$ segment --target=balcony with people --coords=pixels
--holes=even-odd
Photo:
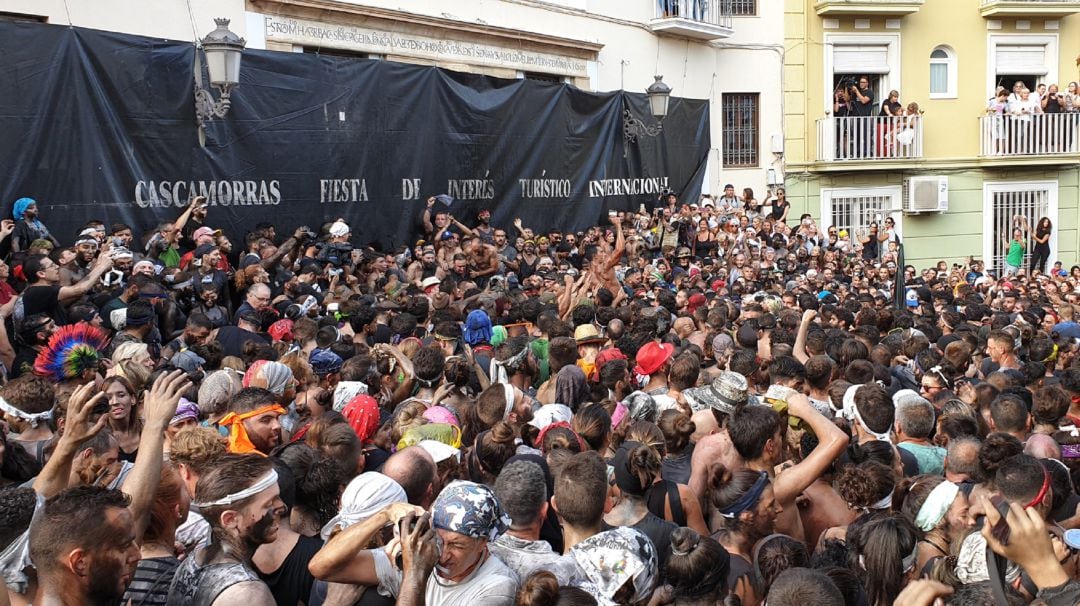
[[[1060,158],[1064,161],[1074,162],[1080,160],[1074,156],[1080,153],[1080,93],[1076,82],[1071,82],[1063,92],[1056,84],[1040,84],[1033,92],[1022,82],[1015,82],[1012,93],[1000,85],[988,104],[986,114],[980,118],[980,155],[986,157],[1039,157]]]
[[[715,40],[729,38],[734,32],[732,23],[733,7],[733,0],[656,0],[654,17],[647,25],[653,33],[660,35],[670,35],[701,40]]]
[[[821,162],[881,162],[918,159],[923,157],[923,113],[916,102],[901,104],[899,92],[893,89],[879,106],[874,105],[867,78],[863,77],[857,82],[843,82],[834,92],[833,110],[829,115],[817,121],[817,159]]]
[[[983,17],[990,18],[1015,17],[1030,17],[1059,18],[1074,14],[1080,13],[1080,0],[981,0],[980,12]]]

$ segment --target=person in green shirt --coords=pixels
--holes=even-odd
[[[1027,232],[1027,222],[1025,217],[1018,215],[1013,219],[1013,236],[1011,241],[1006,242],[1007,253],[1005,260],[1005,269],[1004,273],[1006,276],[1016,274],[1022,265],[1026,249],[1025,233]]]
[[[147,252],[149,256],[156,258],[162,262],[166,268],[178,267],[180,265],[181,255],[177,247],[180,236],[194,209],[205,203],[205,197],[197,196],[192,200],[175,222],[165,222],[158,225],[157,231],[147,244]]]

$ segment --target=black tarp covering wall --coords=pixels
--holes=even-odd
[[[606,211],[654,204],[659,191],[670,186],[684,200],[698,199],[710,146],[708,101],[673,98],[659,138],[642,137],[624,153],[623,110],[652,123],[646,95],[621,92],[593,94],[565,85],[488,77],[391,62],[252,50],[244,51],[240,86],[233,94],[230,114],[207,125],[205,146],[200,146],[193,102],[194,46],[190,43],[44,24],[2,23],[0,33],[0,204],[8,217],[14,200],[24,196],[38,199],[44,221],[62,241],[68,241],[88,219],[128,223],[140,231],[176,216],[194,193],[207,193],[211,206],[207,222],[238,237],[258,221],[271,221],[283,231],[342,217],[353,226],[354,243],[377,242],[383,249],[403,244],[415,235],[426,197],[447,192],[457,199],[449,210],[470,225],[478,208],[492,208],[494,225],[510,227],[514,216],[539,229],[579,229],[595,224]]]

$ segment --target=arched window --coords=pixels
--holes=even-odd
[[[957,72],[956,53],[948,46],[937,46],[930,55],[930,98],[957,98]]]

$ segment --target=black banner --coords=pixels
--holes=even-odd
[[[211,206],[207,222],[238,237],[258,221],[270,221],[284,231],[342,217],[354,228],[354,243],[375,243],[384,250],[407,242],[417,231],[427,196],[446,193],[457,199],[448,210],[470,225],[478,208],[492,209],[492,224],[509,227],[514,217],[542,229],[579,229],[596,224],[605,212],[653,204],[661,190],[671,188],[685,201],[699,198],[710,142],[708,101],[673,98],[660,137],[641,137],[624,151],[623,110],[653,124],[645,94],[618,92],[594,94],[561,84],[495,78],[392,62],[253,50],[245,51],[230,114],[207,125],[205,146],[200,145],[193,101],[193,44],[46,24],[0,23],[0,167],[0,203],[7,218],[15,198],[32,197],[40,203],[42,218],[61,241],[69,241],[86,221],[125,222],[140,231],[176,217],[192,195],[206,195]]]

